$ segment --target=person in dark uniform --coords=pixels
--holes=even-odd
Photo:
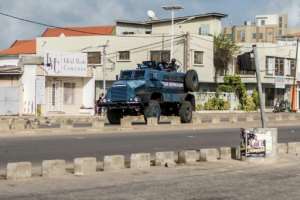
[[[168,66],[168,70],[171,71],[177,71],[178,67],[178,65],[176,63],[176,59],[174,58],[172,58],[171,61]]]
[[[98,99],[96,103],[96,113],[99,115],[103,114],[102,113],[102,108],[101,104],[103,101],[104,95],[102,92]]]

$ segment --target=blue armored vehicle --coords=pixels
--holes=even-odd
[[[160,115],[172,116],[170,115],[179,116],[183,123],[189,123],[192,119],[192,113],[195,109],[195,99],[194,95],[188,92],[193,92],[198,91],[199,87],[197,71],[190,70],[185,73],[177,72],[177,66],[164,63],[158,63],[151,61],[146,61],[141,64],[139,64],[136,70],[128,70],[122,71],[117,81],[113,83],[112,87],[108,89],[107,94],[101,106],[107,107],[107,118],[111,124],[119,124],[121,117],[131,115],[144,115],[145,121],[150,117],[156,117],[159,121]]]

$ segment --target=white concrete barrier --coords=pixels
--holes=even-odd
[[[300,142],[289,142],[288,145],[288,154],[293,155],[298,155],[300,152]]]
[[[65,160],[44,160],[42,163],[42,176],[45,177],[58,177],[62,176],[66,174],[66,164]]]
[[[29,162],[17,162],[13,163],[9,163],[7,164],[6,173],[6,179],[11,180],[17,180],[21,179],[30,178],[32,175],[32,164]]]
[[[170,151],[171,152],[156,152],[155,155],[155,165],[158,166],[172,167],[176,165],[175,162],[175,157],[174,152]]]
[[[183,150],[185,151],[180,151],[178,154],[178,161],[179,163],[190,164],[195,164],[199,159],[199,153],[197,151],[193,150]]]
[[[232,159],[237,160],[241,160],[241,151],[240,146],[235,146],[237,147],[231,147],[231,155]]]
[[[149,118],[147,118],[147,125],[150,126],[157,126],[158,125],[158,121],[157,118],[153,117]]]
[[[97,161],[95,157],[84,157],[80,158],[75,158],[74,161],[74,174],[79,176],[86,175],[91,175],[95,173],[96,173],[97,163]]]
[[[130,168],[133,169],[146,169],[150,168],[151,162],[150,157],[150,153],[138,153],[134,154],[131,154],[130,159]]]
[[[125,168],[125,157],[122,155],[114,155],[110,156],[104,156],[104,171],[107,171],[120,170]]]
[[[223,147],[219,148],[219,154],[220,152],[219,158],[222,160],[230,160],[232,159],[231,152],[231,147]]]
[[[286,143],[278,143],[277,146],[277,151],[278,155],[286,155],[288,152],[288,144]]]
[[[135,118],[129,117],[131,116],[128,116],[121,118],[121,123],[120,121],[121,125],[121,128],[132,128],[132,123],[134,119]]]
[[[169,118],[170,120],[171,125],[180,125],[181,123],[180,117],[172,116]]]
[[[200,161],[216,161],[219,157],[219,153],[217,149],[213,148],[209,148],[205,149],[200,149]]]

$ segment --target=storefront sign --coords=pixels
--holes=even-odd
[[[45,104],[45,92],[46,88],[45,83],[45,76],[36,76],[36,87],[35,94],[36,98],[35,96],[36,105],[41,104]]]
[[[44,68],[47,73],[47,76],[58,76],[79,77],[83,77],[87,76],[87,54],[83,53],[65,53],[53,52],[49,52],[44,55]]]
[[[272,154],[272,149],[273,151],[272,144],[272,134],[271,132],[259,133],[254,130],[247,130],[243,129],[241,133],[241,155],[249,158],[249,157],[253,158],[260,157],[265,157]]]
[[[285,89],[285,80],[284,76],[275,76],[275,88],[284,89]]]

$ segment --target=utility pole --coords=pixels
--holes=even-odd
[[[162,6],[163,9],[167,11],[171,11],[171,48],[170,59],[174,58],[174,33],[175,35],[174,23],[175,11],[183,9],[183,7],[178,5],[171,5],[169,6]]]
[[[298,56],[299,40],[299,38],[297,38],[296,53],[295,69],[295,72],[293,82],[292,92],[291,99],[292,97],[291,102],[291,110],[294,112],[296,112],[296,103],[297,85],[297,81],[296,76],[297,78],[297,74]]]
[[[189,64],[189,33],[187,32],[184,36],[184,61],[183,72],[186,72],[188,68]]]
[[[265,108],[265,102],[263,96],[262,89],[261,76],[260,71],[259,60],[257,50],[257,46],[255,45],[251,46],[253,47],[254,59],[255,57],[256,73],[257,83],[259,98],[260,104],[260,108],[261,122],[262,128],[266,128],[267,124],[266,125]]]
[[[102,68],[103,84],[103,93],[105,97],[106,94],[106,76],[105,78],[106,74],[106,49],[108,46],[109,41],[108,40],[104,46],[103,44],[103,64]]]

